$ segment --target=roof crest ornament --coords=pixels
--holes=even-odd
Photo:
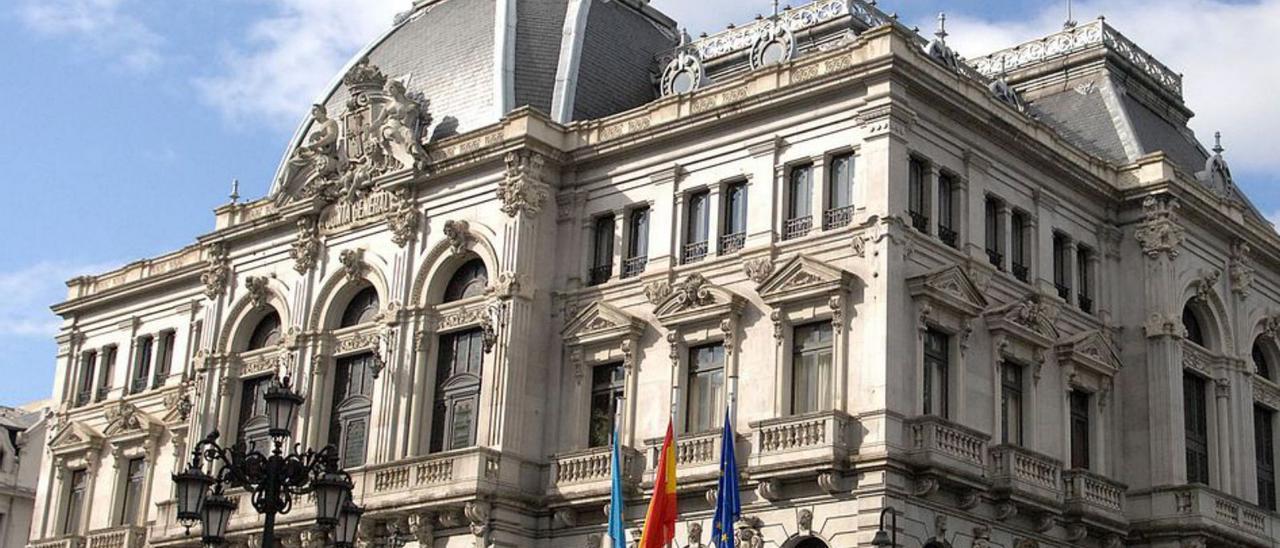
[[[1070,30],[1075,28],[1078,24],[1076,20],[1074,19],[1073,0],[1067,0],[1067,18],[1063,26],[1063,30]]]

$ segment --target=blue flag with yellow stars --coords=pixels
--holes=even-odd
[[[712,530],[712,545],[718,548],[732,548],[734,544],[734,528],[741,515],[741,507],[739,493],[739,477],[736,464],[735,436],[729,411],[726,407],[724,426],[722,437],[722,449],[716,508]]]

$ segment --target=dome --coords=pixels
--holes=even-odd
[[[670,50],[679,39],[674,22],[641,0],[588,1],[576,0],[421,0],[385,34],[356,55],[334,81],[295,134],[273,182],[272,195],[279,198],[327,178],[346,177],[341,186],[349,189],[387,169],[406,168],[423,143],[498,123],[507,112],[526,105],[546,113],[559,123],[596,118],[624,111],[656,99],[653,81],[658,53]],[[367,152],[387,155],[390,168],[351,173],[352,161],[362,160]],[[378,144],[362,131],[400,134],[401,143],[364,151]],[[404,119],[405,127],[387,127],[384,111]],[[391,81],[401,84],[403,97],[392,97]]]

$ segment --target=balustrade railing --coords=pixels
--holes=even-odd
[[[1122,514],[1124,512],[1126,487],[1122,484],[1086,470],[1068,470],[1063,473],[1066,501],[1070,505],[1076,505],[1095,508],[1108,513]]]
[[[983,434],[934,416],[928,416],[912,419],[907,423],[910,430],[914,450],[936,453],[964,463],[982,467],[985,463],[986,449],[989,437]]]
[[[720,237],[719,242],[719,253],[723,255],[733,253],[742,249],[745,245],[746,234],[742,232],[729,234]]]
[[[823,226],[825,230],[829,230],[843,227],[851,224],[855,208],[853,205],[829,209],[823,213]]]
[[[86,548],[140,548],[144,545],[146,538],[146,528],[138,526],[123,526],[89,533],[86,538]]]
[[[1063,494],[1062,467],[1060,462],[1052,458],[1015,445],[1002,445],[991,448],[991,477],[995,485],[1012,493],[1060,502]]]
[[[803,217],[784,220],[783,231],[783,240],[789,240],[802,237],[808,235],[812,228],[813,224],[813,220],[812,216],[807,216]]]
[[[704,241],[685,244],[682,251],[682,263],[686,264],[698,262],[702,260],[707,256],[708,250],[708,241]]]
[[[640,256],[626,259],[622,262],[621,277],[624,279],[634,277],[643,273],[646,269],[648,261],[647,256]]]

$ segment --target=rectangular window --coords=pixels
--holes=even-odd
[[[925,334],[924,343],[923,414],[928,415],[933,415],[945,418],[949,417],[949,382],[950,338],[948,334],[930,328]]]
[[[240,402],[237,423],[239,440],[249,445],[264,441],[267,436],[265,414],[265,392],[272,377],[259,377],[243,381],[241,385]]]
[[[1023,391],[1023,373],[1022,366],[1006,362],[1001,365],[1002,390],[1001,395],[1001,407],[1003,420],[1002,429],[1002,440],[1003,444],[1023,445],[1024,408]]]
[[[1070,417],[1071,469],[1087,470],[1090,468],[1090,425],[1089,408],[1090,394],[1077,390],[1072,390],[1069,396]]]
[[[143,507],[142,495],[145,478],[145,458],[134,458],[127,461],[126,475],[124,479],[124,489],[122,501],[122,510],[119,525],[140,525],[141,511]]]
[[[725,191],[722,217],[723,221],[721,238],[719,244],[719,253],[726,254],[738,251],[744,246],[747,227],[747,205],[748,195],[746,182],[738,182],[728,185]]]
[[[104,401],[113,387],[115,373],[114,368],[117,356],[117,347],[113,345],[104,348],[102,352],[101,363],[97,392],[95,397],[96,401]]]
[[[87,405],[92,401],[96,367],[98,356],[97,351],[89,351],[82,354],[80,370],[80,377],[77,384],[75,400],[75,405],[80,406]]]
[[[990,263],[999,270],[1003,271],[1004,247],[1000,215],[1003,204],[998,198],[987,196],[985,202],[985,247]]]
[[[1011,271],[1017,279],[1024,282],[1028,282],[1029,272],[1027,257],[1029,253],[1029,221],[1027,215],[1023,212],[1015,210],[1011,216],[1011,233],[1012,243],[1010,251],[1011,255]]]
[[[836,156],[832,158],[827,183],[828,191],[827,210],[824,216],[824,228],[831,229],[847,226],[852,221],[855,160],[854,155],[850,153]]]
[[[1069,242],[1066,236],[1055,232],[1052,239],[1053,251],[1053,261],[1054,281],[1057,292],[1060,297],[1065,300],[1069,300],[1071,291],[1069,273],[1069,261],[1068,250]]]
[[[685,246],[683,252],[683,263],[689,263],[698,262],[705,258],[708,252],[708,244],[710,212],[710,196],[709,191],[703,190],[689,194],[687,198]]]
[[[724,346],[720,343],[691,348],[689,354],[687,431],[694,433],[708,431],[716,428],[725,409]]]
[[[1183,383],[1184,393],[1184,417],[1186,444],[1186,466],[1188,483],[1209,484],[1208,419],[1207,414],[1207,393],[1205,380],[1191,373],[1184,373]]]
[[[650,213],[650,207],[641,207],[632,210],[629,215],[629,238],[626,258],[622,266],[622,278],[633,277],[643,273],[647,265]]]
[[[130,389],[131,394],[141,393],[146,390],[149,380],[149,371],[152,360],[154,341],[154,337],[149,335],[137,338],[137,352],[135,356],[134,373]]]
[[[956,247],[958,236],[956,229],[956,205],[955,196],[957,185],[955,176],[948,173],[942,173],[938,180],[938,237],[945,244],[951,247]]]
[[[66,502],[64,506],[64,519],[62,533],[66,535],[76,535],[80,533],[80,523],[83,513],[88,480],[87,469],[78,469],[70,472],[69,482],[66,493]]]
[[[595,366],[592,371],[592,385],[588,440],[590,447],[604,447],[612,444],[612,437],[617,425],[616,421],[619,402],[622,400],[624,392],[625,370],[621,362]]]
[[[832,407],[831,399],[833,348],[833,330],[830,322],[823,321],[796,327],[793,333],[792,366],[792,414],[799,414],[828,410]]]
[[[153,386],[157,388],[163,385],[168,376],[171,371],[175,341],[175,331],[165,331],[160,334],[159,339],[159,344]]]
[[[1255,443],[1257,479],[1258,503],[1260,507],[1273,511],[1277,510],[1276,477],[1274,431],[1274,412],[1264,407],[1254,406]]]
[[[787,194],[787,213],[783,233],[784,240],[802,237],[809,233],[813,224],[811,208],[812,204],[813,166],[808,164],[792,167],[789,174]]]
[[[475,444],[480,385],[484,354],[484,334],[480,328],[440,336],[435,393],[430,444],[431,453],[471,447]]]
[[[1090,268],[1093,258],[1093,250],[1084,246],[1078,246],[1077,251],[1078,306],[1082,311],[1092,314],[1094,310],[1093,294],[1094,282]]]
[[[926,200],[928,168],[924,161],[916,158],[911,158],[909,162],[909,214],[913,227],[919,231],[927,233],[929,221],[928,214],[928,205]]]
[[[610,279],[613,265],[615,222],[612,214],[597,217],[594,223],[593,235],[593,256],[592,267],[590,271],[590,285],[596,285],[604,283]]]
[[[340,449],[340,457],[343,468],[352,468],[364,465],[367,452],[367,434],[377,357],[371,351],[361,354],[339,358],[336,362],[330,418],[329,443]]]

